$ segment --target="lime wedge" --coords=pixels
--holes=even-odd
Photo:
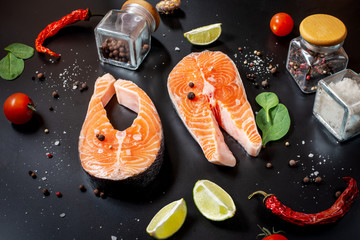
[[[185,220],[187,213],[187,209],[186,204],[184,198],[173,202],[167,205],[160,210],[152,219],[146,229],[147,233],[151,236],[157,239],[165,239],[171,236],[178,231],[183,224]]]
[[[213,24],[194,29],[188,32],[184,33],[184,37],[192,44],[197,45],[207,45],[212,43],[218,39],[221,34],[221,23],[215,23],[217,24]]]
[[[196,182],[196,183],[193,189],[193,195],[194,201],[198,209],[202,214],[202,215],[211,220],[216,221],[221,221],[225,220],[234,216],[236,209],[235,205],[230,195],[218,185],[208,180],[200,180]]]

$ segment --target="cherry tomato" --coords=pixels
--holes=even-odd
[[[286,13],[276,13],[272,18],[270,22],[270,27],[273,33],[278,36],[285,36],[289,34],[292,30],[294,25],[293,18],[292,20],[291,16]]]
[[[280,234],[273,234],[264,238],[262,239],[265,240],[288,240],[287,238]]]
[[[29,121],[32,117],[35,110],[33,102],[26,94],[22,93],[15,93],[8,97],[5,102],[3,107],[4,113],[7,119],[11,122],[15,124],[23,124]]]

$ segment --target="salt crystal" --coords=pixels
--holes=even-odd
[[[311,153],[307,156],[311,158],[315,155],[312,153]]]
[[[67,215],[65,213],[61,213],[59,216],[62,218],[63,218]]]
[[[60,146],[60,141],[56,140],[54,143],[54,145],[58,146],[59,144]]]
[[[175,51],[178,51],[179,53],[180,49],[179,47],[175,47]]]
[[[304,139],[302,142],[303,146],[305,143]]]
[[[117,240],[117,237],[115,236],[111,236],[111,240]]]

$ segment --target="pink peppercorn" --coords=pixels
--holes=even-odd
[[[306,80],[310,80],[310,75],[307,75],[306,78]]]
[[[57,197],[61,198],[62,197],[62,193],[61,192],[57,192],[56,195]]]
[[[54,156],[50,153],[46,153],[46,155],[48,158],[52,158]]]

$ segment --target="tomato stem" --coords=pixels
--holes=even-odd
[[[34,111],[36,111],[35,107],[30,103],[28,103],[27,106],[28,108]]]

